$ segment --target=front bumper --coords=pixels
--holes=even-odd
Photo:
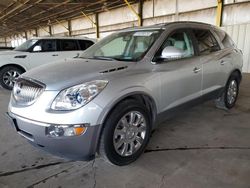
[[[53,137],[46,135],[46,127],[49,127],[51,124],[30,120],[16,115],[12,113],[6,113],[9,120],[9,124],[11,124],[21,136],[25,137],[31,144],[36,146],[50,153],[63,157],[69,158],[75,160],[88,160],[92,159],[95,155],[100,126],[99,125],[91,126],[87,127],[85,133],[79,136],[61,137]]]

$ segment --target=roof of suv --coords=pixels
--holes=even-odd
[[[190,21],[177,21],[175,22],[170,22],[157,24],[148,26],[136,27],[131,27],[126,29],[120,30],[123,31],[139,30],[150,29],[164,29],[168,26],[174,24],[178,25],[181,24],[186,24],[190,25],[194,24],[197,25],[201,25],[211,27],[216,27],[210,24],[200,22]]]
[[[98,41],[96,39],[85,37],[70,37],[64,36],[66,37],[60,37],[48,36],[46,37],[34,37],[31,39],[39,39],[37,40],[42,39],[64,39],[79,40],[89,40],[94,42]]]

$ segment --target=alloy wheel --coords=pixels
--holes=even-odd
[[[236,100],[238,88],[238,85],[236,80],[231,80],[231,82],[229,84],[227,92],[227,100],[230,105],[233,104]]]
[[[3,76],[3,80],[4,84],[10,87],[13,87],[15,82],[15,79],[19,77],[20,75],[20,73],[18,71],[14,70],[10,70],[6,72],[5,72]]]
[[[131,111],[126,114],[122,117],[118,123],[115,128],[113,139],[113,142],[115,150],[118,154],[124,157],[133,155],[134,153],[140,149],[145,139],[146,133],[146,122],[145,118],[140,112],[136,111]]]

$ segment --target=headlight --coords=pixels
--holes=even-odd
[[[79,108],[83,106],[93,99],[95,97],[104,89],[108,82],[109,81],[103,80],[96,80],[89,82],[85,83],[74,86],[61,91],[54,100],[51,106],[51,109],[56,110],[74,110]]]

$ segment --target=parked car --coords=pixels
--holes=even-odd
[[[33,68],[44,64],[75,57],[81,53],[89,47],[95,43],[95,39],[83,38],[58,37],[57,37],[41,37],[28,40],[21,45],[17,47],[11,51],[6,51],[0,52],[0,85],[7,89],[12,89],[14,84],[15,79],[21,74]]]
[[[175,22],[159,25],[127,29],[113,34],[100,41],[85,51],[82,56],[66,63],[62,62],[39,67],[24,74],[18,78],[11,95],[8,114],[12,123],[19,134],[26,138],[34,145],[55,154],[74,159],[92,159],[97,152],[112,163],[118,165],[126,165],[136,160],[143,152],[149,140],[151,132],[161,122],[180,109],[185,108],[209,99],[214,99],[218,108],[231,109],[236,103],[241,79],[242,61],[242,52],[235,47],[233,42],[225,32],[214,26],[206,24],[193,22]]]

